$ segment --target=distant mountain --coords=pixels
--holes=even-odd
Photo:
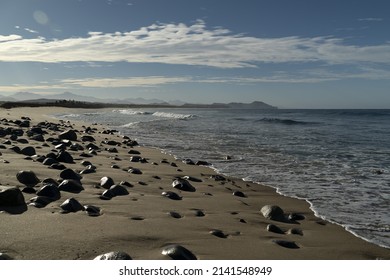
[[[50,103],[53,101],[58,100],[75,101],[93,103],[101,103],[99,106],[103,104],[110,105],[110,106],[118,104],[118,106],[125,105],[136,106],[145,105],[149,107],[154,105],[158,106],[167,107],[198,108],[218,108],[241,109],[276,109],[278,108],[260,101],[255,101],[251,103],[240,103],[236,102],[232,103],[196,104],[185,103],[179,100],[175,100],[167,102],[159,99],[132,98],[120,99],[104,99],[74,94],[70,92],[66,92],[59,94],[38,94],[27,92],[19,92],[9,96],[4,96],[0,95],[0,101],[7,102],[27,102],[35,104],[42,103]]]

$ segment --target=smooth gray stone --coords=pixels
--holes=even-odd
[[[64,210],[64,213],[71,212],[77,212],[85,209],[84,208],[80,203],[79,200],[78,202],[75,198],[70,198],[66,200],[59,206]]]
[[[93,260],[132,260],[132,258],[127,253],[120,251],[114,251],[116,252],[112,252],[106,253],[98,256]]]
[[[273,205],[266,205],[262,207],[260,211],[263,215],[266,218],[272,220],[278,221],[282,221],[286,220],[284,213],[284,212],[279,206]]]
[[[175,179],[172,184],[173,188],[175,188],[181,190],[181,191],[194,192],[196,191],[195,187],[192,186],[187,180],[181,179]]]

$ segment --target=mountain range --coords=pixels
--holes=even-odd
[[[61,94],[45,94],[45,95],[28,92],[18,92],[9,96],[4,96],[0,95],[0,102],[25,102],[38,104],[47,103],[54,100],[68,100],[94,103],[126,105],[145,105],[152,106],[150,105],[167,106],[175,106],[187,108],[222,108],[245,109],[277,109],[277,108],[260,101],[255,101],[249,104],[243,103],[224,103],[202,104],[190,104],[179,100],[175,100],[167,102],[163,100],[157,99],[132,98],[118,99],[105,99],[80,95],[69,92],[65,92]]]

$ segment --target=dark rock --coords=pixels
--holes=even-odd
[[[118,153],[118,150],[114,147],[112,147],[105,150],[109,151],[107,152],[114,153]]]
[[[1,253],[0,251],[0,260],[12,260],[12,259],[8,254],[4,253]]]
[[[58,170],[62,170],[66,169],[66,166],[62,164],[58,163],[52,163],[54,164],[50,165],[50,168]]]
[[[58,182],[52,178],[44,178],[46,179],[42,180],[42,182],[44,185],[49,184],[50,184],[54,185],[58,187]]]
[[[179,219],[183,217],[179,214],[179,213],[174,211],[170,211],[168,214],[172,217],[176,219]]]
[[[17,146],[14,146],[10,148],[8,148],[16,153],[20,154],[21,153],[21,149]]]
[[[22,190],[23,193],[34,194],[36,193],[36,189],[35,191],[34,187],[28,186],[26,188],[25,186]]]
[[[43,135],[41,134],[37,134],[32,136],[31,135],[30,139],[36,141],[40,142],[44,142],[45,140]]]
[[[71,154],[66,151],[61,151],[61,153],[60,151],[56,157],[57,161],[67,163],[74,163],[73,156],[72,158]]]
[[[0,190],[0,206],[18,206],[25,205],[25,200],[23,194],[20,190],[19,188],[8,188],[6,189]]]
[[[86,211],[86,213],[90,216],[99,216],[101,215],[101,211],[99,207],[94,206],[90,205],[86,205],[85,207],[84,205],[84,211]]]
[[[54,184],[47,184],[42,187],[42,188],[38,190],[36,194],[39,196],[47,197],[51,199],[52,200],[56,200],[60,199],[61,195],[59,190],[57,186]]]
[[[284,213],[284,212],[279,206],[271,205],[265,205],[267,206],[263,206],[260,210],[264,217],[271,220],[280,221],[285,221],[286,219]]]
[[[38,196],[30,199],[30,204],[28,204],[38,208],[42,208],[47,206],[47,205],[53,201],[51,198],[44,196]]]
[[[224,232],[223,234],[223,231],[216,229],[213,230],[212,231],[211,229],[210,234],[220,238],[227,238],[228,234],[227,236]]]
[[[31,146],[30,146],[23,148],[21,151],[21,152],[23,155],[32,156],[36,154],[35,148]]]
[[[77,212],[85,209],[84,208],[75,198],[70,198],[66,200],[60,205],[61,209],[62,207],[63,213],[73,212]]]
[[[305,218],[305,216],[301,214],[295,213],[291,213],[290,215],[289,213],[288,219],[292,221],[304,220]]]
[[[195,213],[195,216],[198,217],[204,217],[205,215],[203,211],[199,209],[194,209]]]
[[[82,178],[82,176],[74,171],[74,170],[67,168],[63,170],[62,170],[60,174],[60,177],[63,179],[70,179],[80,181]]]
[[[74,193],[79,193],[84,189],[80,182],[76,180],[68,179],[67,180],[63,180],[59,185],[58,187],[60,191],[62,191]]]
[[[176,260],[197,260],[197,257],[190,251],[184,247],[180,245],[173,244],[167,246],[163,249],[162,254],[170,257],[171,259]]]
[[[235,196],[242,197],[246,197],[246,196],[243,192],[239,191],[234,191],[233,194]]]
[[[216,181],[226,181],[226,178],[220,175],[211,175],[210,179],[211,178],[214,179]]]
[[[129,193],[125,187],[120,185],[112,185],[109,190],[116,196],[120,196],[129,195]]]
[[[271,241],[285,248],[294,249],[298,249],[299,247],[296,243],[292,241],[280,240],[273,240]]]
[[[105,190],[99,197],[100,199],[105,200],[111,200],[114,196],[115,198],[115,194],[112,191],[108,189],[109,190]]]
[[[175,179],[172,184],[173,188],[179,189],[179,190],[183,191],[194,192],[196,191],[195,187],[192,186],[187,180],[181,179]]]
[[[93,260],[132,260],[132,258],[126,253],[121,251],[117,251],[116,252],[112,252],[106,253],[98,256]]]
[[[290,234],[297,235],[301,235],[301,236],[303,235],[303,231],[300,229],[296,228],[292,228],[288,230],[287,233]]]
[[[113,179],[111,177],[105,176],[100,179],[100,186],[106,189],[108,189],[113,185],[115,184]]]
[[[130,158],[130,162],[140,162],[142,159],[142,157],[138,156],[133,156],[131,157]]]
[[[177,194],[177,193],[170,191],[163,191],[161,195],[171,199],[174,200],[182,200],[182,197]]]
[[[40,181],[37,177],[33,171],[27,170],[23,170],[25,171],[19,171],[16,175],[17,180],[21,183],[27,186],[34,186],[40,182]]]
[[[132,187],[134,186],[130,183],[126,181],[122,181],[121,180],[120,185],[128,187]]]
[[[139,151],[131,149],[131,150],[128,151],[128,154],[139,155],[141,154]]]
[[[86,166],[92,165],[93,164],[89,161],[83,160],[81,163],[81,165]]]
[[[183,162],[184,163],[188,165],[195,165],[195,163],[190,159],[184,159]]]
[[[211,164],[206,161],[197,161],[195,164],[199,166],[200,165],[204,166],[208,166]]]
[[[268,225],[267,226],[267,231],[279,234],[284,234],[284,231],[282,229],[275,225],[271,224],[270,224]]]
[[[88,135],[83,135],[81,138],[82,141],[87,142],[94,142],[95,140],[96,139],[92,136]]]
[[[67,130],[67,131],[60,133],[58,136],[59,139],[65,139],[73,141],[76,141],[77,139],[77,133],[73,130]]]
[[[139,175],[143,174],[142,173],[142,171],[140,169],[136,168],[130,168],[128,171],[128,173]]]
[[[182,179],[191,181],[196,182],[202,182],[202,180],[201,179],[190,176],[185,176],[183,177],[182,178]]]

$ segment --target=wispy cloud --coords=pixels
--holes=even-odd
[[[358,21],[378,21],[376,22],[380,21],[382,21],[385,19],[381,18],[368,17],[366,18],[359,18]]]
[[[24,28],[24,30],[30,33],[36,33],[34,34],[40,33],[38,31],[28,28]]]
[[[230,31],[222,28],[207,29],[205,22],[199,20],[194,24],[190,26],[183,24],[156,24],[128,32],[117,32],[111,33],[91,32],[85,37],[50,40],[42,37],[27,39],[17,35],[0,36],[0,61],[28,61],[52,63],[81,61],[86,62],[117,62],[121,61],[143,63],[157,63],[207,66],[221,68],[234,68],[257,67],[262,63],[283,63],[298,62],[303,63],[317,61],[330,64],[357,63],[390,63],[390,44],[386,44],[366,46],[348,45],[341,39],[326,37],[303,38],[294,36],[277,38],[260,38],[231,33]]]

